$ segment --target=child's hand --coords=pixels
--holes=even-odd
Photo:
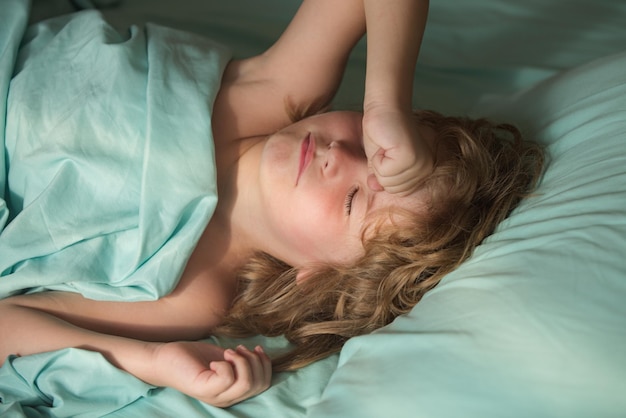
[[[432,171],[434,162],[432,152],[426,140],[420,136],[415,119],[412,113],[407,113],[389,106],[371,106],[365,109],[363,121],[363,139],[365,151],[370,165],[374,173],[368,180],[369,187],[375,190],[384,190],[390,193],[406,195],[414,191],[417,187],[420,181]]]
[[[270,386],[272,370],[270,358],[263,352],[262,347],[256,347],[253,352],[240,345],[236,350],[229,349],[225,350],[211,344],[199,342],[174,342],[161,345],[156,349],[154,366],[159,377],[148,383],[172,387],[203,402],[220,407],[226,407],[261,393]]]

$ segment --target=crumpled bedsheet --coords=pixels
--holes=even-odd
[[[230,52],[207,39],[158,26],[133,27],[124,35],[111,28],[95,10],[52,19],[27,28],[29,1],[4,0],[0,17],[0,132],[3,149],[0,170],[0,298],[20,293],[56,290],[80,292],[88,298],[126,301],[155,299],[173,290],[196,242],[213,213],[217,200],[211,120],[212,108],[224,68],[230,57]],[[150,393],[154,388],[111,366],[99,353],[72,349],[32,356],[8,358],[0,372],[0,416],[101,416],[119,409]]]
[[[121,35],[102,20],[98,12],[90,11],[53,19],[29,28],[24,34],[19,53],[15,54],[21,26],[6,16],[12,27],[3,26],[3,73],[7,105],[3,142],[7,177],[2,179],[5,190],[2,208],[3,229],[0,238],[0,296],[26,291],[57,289],[79,291],[89,298],[134,300],[153,299],[168,293],[175,285],[191,251],[212,214],[217,200],[210,112],[229,53],[205,39],[153,25]],[[24,2],[12,2],[8,12],[16,18],[25,16]],[[15,56],[13,69],[10,55]]]

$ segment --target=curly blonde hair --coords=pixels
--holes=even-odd
[[[294,370],[338,351],[349,338],[371,332],[390,323],[395,317],[409,312],[430,289],[471,255],[473,251],[520,202],[531,193],[541,174],[544,162],[543,150],[538,144],[523,139],[518,129],[508,124],[495,124],[487,120],[444,116],[432,111],[415,111],[418,123],[434,130],[438,149],[434,172],[423,182],[430,198],[427,213],[422,210],[413,214],[401,213],[401,223],[378,223],[373,234],[364,234],[364,255],[350,266],[324,265],[302,281],[296,282],[297,270],[265,253],[256,254],[239,274],[239,292],[223,323],[215,330],[216,334],[239,337],[261,334],[267,336],[285,336],[293,347],[291,351],[273,361],[275,371]]]

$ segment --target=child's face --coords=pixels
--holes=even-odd
[[[331,112],[304,119],[272,135],[267,141],[263,150],[259,176],[263,207],[267,209],[266,217],[271,233],[280,247],[273,255],[296,267],[318,262],[350,263],[363,254],[362,233],[367,214],[374,210],[393,205],[416,210],[416,202],[420,208],[423,197],[417,193],[406,197],[398,197],[383,191],[374,191],[368,188],[368,177],[371,173],[362,145],[361,112]]]

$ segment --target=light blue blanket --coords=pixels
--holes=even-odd
[[[8,54],[4,60],[3,85],[9,82],[4,145],[8,187],[4,193],[2,219],[9,219],[0,236],[0,297],[27,290],[58,289],[78,291],[91,298],[135,300],[159,298],[173,288],[197,239],[211,216],[217,200],[211,125],[211,109],[228,53],[210,42],[184,33],[149,25],[143,30],[134,28],[122,36],[105,23],[97,12],[84,12],[39,24],[27,29],[13,69]],[[14,24],[14,30],[2,38],[6,51],[15,51],[22,25]],[[8,12],[24,19],[24,4],[16,3]]]
[[[106,24],[95,11],[54,19],[26,29],[28,1],[4,1],[0,22],[0,82],[3,149],[0,174],[0,296],[51,289],[77,291],[90,298],[134,300],[159,298],[173,288],[198,238],[212,214],[217,200],[211,122],[212,106],[229,53],[209,40],[152,25],[121,35]],[[0,371],[0,413],[34,416],[47,414],[101,416],[145,396],[152,388],[107,364],[99,355],[75,349],[25,358],[11,358]]]

